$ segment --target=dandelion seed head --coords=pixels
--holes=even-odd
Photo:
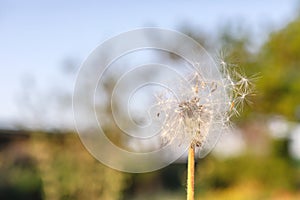
[[[230,120],[232,116],[239,116],[245,101],[248,102],[247,97],[252,91],[252,80],[239,72],[239,68],[235,65],[230,64],[221,59],[218,64],[221,77],[219,78],[207,78],[202,76],[201,70],[185,76],[187,83],[189,83],[188,87],[187,87],[181,83],[174,83],[178,89],[177,96],[170,94],[170,91],[164,91],[159,95],[157,95],[157,105],[161,111],[165,112],[165,119],[161,130],[162,144],[166,145],[172,142],[176,137],[180,140],[188,140],[201,149],[209,140],[212,131],[220,131],[229,129],[230,125]],[[195,63],[197,67],[201,67],[199,63]]]

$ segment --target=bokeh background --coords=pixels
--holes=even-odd
[[[228,61],[240,65],[248,76],[255,75],[260,78],[255,79],[256,90],[240,117],[232,119],[235,124],[233,132],[224,134],[213,152],[197,162],[195,179],[196,199],[300,199],[300,6],[300,2],[295,0],[240,1],[235,0],[221,1],[172,1],[167,2],[155,1],[85,1],[11,1],[1,0],[0,5],[0,95],[0,199],[125,199],[185,199],[186,178],[186,163],[176,163],[155,172],[140,174],[122,173],[109,168],[96,161],[84,148],[74,128],[72,112],[72,92],[77,70],[81,63],[98,44],[111,37],[122,32],[141,27],[159,27],[173,29],[187,34],[196,40],[212,53],[224,51]],[[114,128],[108,129],[115,138]]]

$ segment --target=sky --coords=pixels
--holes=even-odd
[[[241,23],[253,31],[253,37],[261,41],[266,40],[270,30],[275,30],[281,28],[294,18],[298,0],[287,0],[243,1],[233,0],[223,1],[219,0],[207,1],[198,1],[194,0],[186,1],[118,1],[114,0],[110,1],[30,1],[0,0],[0,89],[1,93],[0,104],[0,127],[10,126],[17,123],[27,123],[27,117],[22,110],[24,106],[23,99],[28,94],[35,96],[51,95],[53,91],[66,89],[71,90],[74,83],[74,78],[63,75],[63,67],[66,60],[74,60],[79,65],[89,54],[95,48],[105,40],[122,32],[137,28],[153,26],[170,29],[178,30],[182,27],[187,25],[211,34],[216,33],[225,23]],[[46,112],[51,98],[44,97],[37,100],[36,106],[44,108],[39,112]]]

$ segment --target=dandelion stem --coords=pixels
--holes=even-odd
[[[189,148],[188,157],[188,163],[187,180],[187,200],[194,200],[194,174],[195,160],[194,162],[195,156],[195,144],[192,143]]]

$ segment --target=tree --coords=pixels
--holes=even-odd
[[[284,115],[290,119],[297,119],[296,111],[299,110],[300,102],[300,72],[299,74],[300,66],[300,17],[279,31],[272,33],[269,39],[262,48],[259,53],[255,65],[261,73],[262,77],[257,84],[258,91],[262,94],[258,94],[258,99],[256,103],[258,110],[267,113],[276,113]]]

